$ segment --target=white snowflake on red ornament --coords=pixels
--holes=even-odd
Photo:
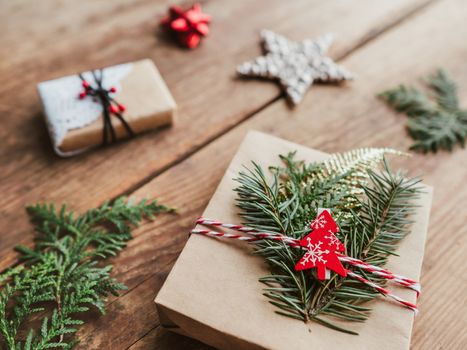
[[[337,254],[346,250],[343,245],[334,234],[339,232],[339,228],[328,210],[323,210],[313,222],[310,226],[313,231],[300,240],[299,245],[305,248],[306,252],[294,268],[299,271],[316,268],[317,272],[317,279],[322,280],[327,279],[329,275],[327,271],[331,270],[340,275],[345,277],[347,273],[340,261]]]
[[[329,250],[323,250],[322,248],[323,242],[319,241],[315,244],[312,243],[310,238],[308,236],[307,238],[308,243],[307,248],[307,252],[303,257],[301,261],[300,261],[302,265],[306,265],[310,260],[315,265],[317,261],[318,262],[325,264],[327,263],[323,256],[329,254]]]
[[[334,247],[335,250],[338,251],[342,251],[344,247],[343,248],[342,244],[338,238],[330,231],[329,230],[329,234],[324,236],[324,237],[327,241],[329,245],[329,246]]]
[[[322,215],[319,215],[318,217],[311,222],[310,226],[314,229],[324,228],[326,226],[327,222],[326,218]]]

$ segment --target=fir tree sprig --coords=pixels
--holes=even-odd
[[[426,79],[428,86],[434,95],[436,101],[433,101],[422,92],[414,88],[402,85],[397,88],[383,92],[379,96],[398,112],[406,113],[409,118],[407,125],[408,132],[415,142],[411,147],[411,149],[423,152],[436,152],[442,149],[451,151],[456,144],[460,144],[464,148],[467,135],[467,110],[460,109],[457,94],[457,87],[454,81],[449,77],[445,71],[440,70]]]
[[[79,216],[64,206],[57,210],[53,204],[39,204],[28,207],[27,211],[36,229],[35,245],[33,249],[21,245],[16,248],[20,255],[21,264],[0,275],[0,285],[3,284],[0,294],[0,345],[2,337],[4,345],[11,350],[35,350],[55,348],[70,349],[77,343],[72,336],[83,322],[78,316],[94,307],[104,314],[106,298],[111,294],[116,295],[126,287],[111,277],[112,265],[102,265],[101,260],[117,254],[131,238],[131,229],[140,224],[143,219],[151,219],[158,214],[174,210],[155,201],[142,200],[138,204],[121,197],[112,203],[107,202],[98,208],[92,209]],[[39,330],[30,329],[25,339],[19,339],[19,331],[27,325],[32,315],[38,313],[42,323]]]
[[[345,244],[348,255],[382,267],[390,255],[394,254],[398,242],[409,232],[410,216],[415,209],[413,201],[418,195],[418,179],[407,179],[400,173],[392,174],[383,158],[362,169],[366,153],[352,152],[355,161],[351,167],[348,159],[333,157],[342,162],[331,176],[320,176],[327,163],[307,164],[294,160],[294,154],[280,157],[286,165],[282,168],[272,168],[272,180],[268,180],[260,166],[254,164],[252,169],[241,172],[238,178],[239,186],[236,190],[240,215],[247,225],[262,231],[282,234],[295,238],[301,238],[310,232],[309,223],[316,216],[318,208],[331,208],[341,228],[338,238]],[[340,331],[355,334],[352,330],[343,327],[334,321],[365,321],[372,310],[361,303],[374,299],[379,293],[358,281],[334,275],[330,280],[322,282],[316,279],[312,270],[295,271],[294,267],[304,252],[278,241],[261,241],[255,243],[256,253],[263,256],[271,268],[271,274],[260,279],[266,286],[264,294],[277,309],[277,313],[307,322],[311,320]],[[361,190],[352,196],[357,205],[348,208],[348,186],[342,186],[344,180]],[[367,279],[383,285],[384,280],[370,276],[358,268],[356,271]],[[383,165],[383,171],[374,171],[378,163]],[[357,161],[360,156],[363,162]],[[362,176],[362,170],[367,174]]]

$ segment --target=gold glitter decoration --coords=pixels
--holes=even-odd
[[[322,163],[317,171],[315,171],[303,182],[303,186],[311,186],[313,182],[331,178],[342,177],[339,181],[334,190],[342,193],[346,193],[346,203],[344,207],[344,211],[354,207],[358,204],[355,196],[361,195],[363,192],[362,186],[367,184],[368,178],[368,170],[377,170],[381,164],[386,154],[401,155],[406,155],[408,154],[389,148],[361,148],[342,153],[334,154],[327,160]]]

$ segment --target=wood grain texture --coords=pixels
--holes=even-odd
[[[259,33],[260,28],[269,28],[298,39],[316,36],[327,30],[336,34],[337,40],[330,55],[338,59],[431,0],[386,0],[377,2],[364,0],[352,4],[347,1],[298,0],[291,2],[263,0],[252,2],[245,0],[231,2],[207,1],[204,7],[206,12],[213,15],[212,33],[199,49],[191,51],[181,49],[168,40],[157,26],[167,7],[167,2],[117,0],[113,2],[95,1],[45,0],[39,1],[0,2],[0,11],[5,32],[1,40],[8,49],[0,53],[0,110],[2,115],[0,163],[3,180],[0,184],[0,225],[6,228],[0,238],[0,270],[14,262],[15,256],[10,251],[15,244],[29,242],[31,238],[22,209],[26,204],[41,200],[72,203],[77,209],[85,209],[136,188],[154,176],[193,153],[204,145],[247,118],[279,96],[279,88],[274,84],[254,80],[244,81],[235,78],[235,65],[260,54]],[[130,141],[68,160],[59,159],[52,152],[35,90],[35,84],[40,81],[83,70],[144,58],[153,58],[179,106],[179,117],[174,127],[150,133]]]
[[[467,28],[460,30],[467,14],[465,6],[458,0],[440,2],[347,58],[343,63],[359,74],[359,80],[349,89],[339,91],[324,87],[316,87],[299,107],[291,112],[281,100],[254,116],[251,120],[234,129],[191,157],[165,172],[134,193],[135,197],[158,196],[180,208],[178,219],[164,218],[157,223],[146,225],[137,232],[138,236],[117,259],[116,272],[118,277],[124,279],[133,276],[131,283],[137,283],[140,289],[142,285],[151,284],[155,295],[160,287],[150,273],[147,280],[136,282],[150,263],[163,275],[164,258],[170,259],[169,247],[174,251],[181,249],[193,220],[203,209],[246,131],[250,128],[272,133],[329,152],[334,152],[362,146],[387,146],[406,149],[411,142],[404,132],[405,117],[394,113],[374,97],[376,93],[402,81],[413,83],[442,63],[459,81],[461,102],[467,103],[467,71],[463,62],[465,51],[463,41]],[[424,173],[425,182],[436,187],[422,281],[424,291],[420,300],[421,314],[417,317],[412,344],[413,349],[461,349],[466,346],[465,329],[466,319],[463,309],[453,300],[465,300],[465,279],[462,268],[454,269],[458,261],[464,268],[463,249],[467,249],[463,225],[467,212],[463,204],[467,199],[466,190],[459,191],[459,185],[467,175],[466,150],[457,149],[453,154],[441,153],[437,155],[414,155],[409,159],[396,159],[392,164],[408,168],[411,174]],[[155,317],[150,324],[140,323],[138,327],[149,330],[148,336],[139,341],[149,348],[158,344],[158,323]],[[150,309],[152,301],[141,297],[131,289],[125,297],[138,306],[136,312]],[[122,316],[116,304],[111,302],[108,313],[99,323]],[[87,345],[99,345],[89,334],[94,327],[91,325],[80,334]],[[157,242],[157,250],[141,241]],[[444,50],[438,49],[445,45],[448,34],[450,38],[449,47]],[[451,21],[437,21],[440,15],[449,17]],[[421,61],[420,54],[431,59]],[[149,263],[147,256],[154,257]],[[135,275],[127,273],[136,270]],[[430,41],[422,40],[428,36]]]
[[[154,350],[165,349],[179,349],[202,350],[213,350],[215,349],[204,344],[180,335],[170,332],[166,330],[161,327],[157,327],[150,332],[143,338],[142,338],[128,349],[135,350],[145,350],[150,349]]]
[[[0,56],[0,75],[8,81],[0,90],[0,112],[8,116],[0,129],[0,136],[5,142],[0,152],[1,185],[0,220],[3,230],[0,240],[0,266],[5,267],[15,259],[10,247],[19,242],[30,242],[25,215],[20,215],[23,204],[41,199],[67,202],[83,210],[125,191],[138,198],[146,197],[157,198],[178,208],[178,214],[164,216],[139,228],[128,247],[114,260],[115,276],[130,287],[121,297],[110,300],[106,316],[88,315],[88,324],[79,332],[80,349],[209,349],[200,343],[168,333],[160,328],[153,300],[184,244],[194,220],[203,210],[247,129],[257,129],[328,152],[335,152],[363,146],[386,146],[406,149],[411,142],[404,131],[405,117],[394,113],[374,97],[376,93],[404,82],[412,84],[439,66],[445,67],[459,82],[461,103],[467,107],[466,28],[467,6],[462,0],[440,1],[422,10],[365,45],[369,38],[403,17],[424,2],[387,1],[375,3],[370,1],[348,4],[344,1],[311,2],[277,2],[274,6],[259,2],[250,12],[248,3],[241,1],[232,3],[206,2],[206,8],[218,21],[212,35],[199,51],[188,52],[175,48],[161,36],[153,37],[154,18],[166,5],[140,0],[131,6],[120,0],[95,15],[96,6],[84,1],[82,17],[53,21],[48,25],[35,20],[34,24],[42,28],[37,33],[22,28],[18,36],[35,35],[34,43],[19,44],[13,31],[6,36],[18,56],[18,63]],[[68,161],[59,160],[52,156],[38,110],[38,104],[32,86],[35,81],[98,65],[109,64],[145,56],[154,58],[181,108],[181,119],[177,126]],[[416,320],[412,344],[414,349],[461,349],[467,347],[465,311],[459,305],[465,302],[465,228],[467,191],[461,187],[467,175],[467,150],[456,149],[452,154],[445,153],[394,160],[393,165],[408,168],[412,174],[423,173],[427,183],[436,187],[422,281],[424,290],[420,302],[421,313]],[[253,34],[265,26],[298,39],[319,34],[325,28],[335,33],[338,39],[332,52],[334,58],[353,51],[342,63],[358,75],[358,79],[346,88],[315,86],[296,109],[290,110],[282,99],[276,101],[279,92],[274,84],[254,81],[244,82],[231,79],[235,64],[258,54],[258,38]],[[29,2],[16,8],[18,21],[27,25]],[[35,52],[41,39],[48,50]],[[108,24],[104,20],[106,11],[113,17]],[[47,41],[48,36],[54,36],[55,45]],[[62,1],[69,11],[73,3]],[[48,9],[62,13],[51,5],[44,5]],[[19,95],[12,94],[24,84]],[[1,3],[9,10],[17,7]],[[80,33],[88,34],[83,42]],[[8,21],[7,28],[15,28]]]

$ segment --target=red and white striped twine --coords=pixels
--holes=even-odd
[[[241,235],[232,234],[221,232],[206,230],[194,229],[189,232],[195,234],[199,234],[214,237],[228,238],[232,239],[236,239],[244,241],[251,242],[263,240],[267,240],[282,241],[286,242],[289,246],[297,246],[293,241],[295,240],[288,237],[280,235],[264,233],[250,233],[254,237],[250,237]]]
[[[371,265],[361,260],[354,258],[350,257],[337,253],[338,257],[341,262],[345,262],[355,267],[357,267],[384,278],[390,280],[394,281],[396,283],[413,290],[417,293],[417,298],[421,292],[421,285],[416,281],[405,277],[400,275],[394,274],[390,271],[377,266]]]
[[[298,239],[294,239],[289,237],[274,233],[259,233],[256,229],[242,225],[230,224],[210,219],[203,218],[199,218],[196,223],[201,225],[214,226],[226,228],[252,235],[258,238],[254,239],[248,237],[237,235],[233,235],[212,231],[194,232],[217,237],[234,238],[246,241],[256,241],[262,239],[267,239],[286,242],[293,247],[300,247]],[[420,284],[416,281],[399,275],[394,274],[390,271],[377,266],[371,265],[361,260],[340,254],[337,254],[340,261],[362,269],[366,271],[392,281],[417,292],[417,296],[420,294],[421,290]]]
[[[353,272],[348,270],[347,275],[358,280],[363,283],[373,288],[384,295],[393,299],[406,307],[410,309],[416,314],[418,313],[418,309],[416,305],[397,296],[392,293],[388,290],[382,287],[375,283],[368,280]]]
[[[299,240],[276,233],[270,233],[260,232],[253,228],[241,225],[223,223],[219,221],[200,217],[195,224],[210,226],[221,227],[241,232],[250,236],[241,235],[200,229],[193,229],[189,233],[214,237],[234,239],[249,242],[253,242],[263,240],[268,240],[281,241],[290,246],[295,248],[306,249],[300,246]],[[421,290],[420,284],[416,281],[400,275],[394,274],[390,271],[377,266],[371,265],[361,260],[337,253],[339,260],[350,265],[361,269],[386,279],[393,281],[398,284],[416,291],[418,297]],[[401,298],[393,294],[388,290],[375,283],[368,280],[352,271],[347,270],[347,275],[354,278],[378,291],[382,294],[395,300],[399,303],[412,310],[416,314],[418,311],[416,305]]]

